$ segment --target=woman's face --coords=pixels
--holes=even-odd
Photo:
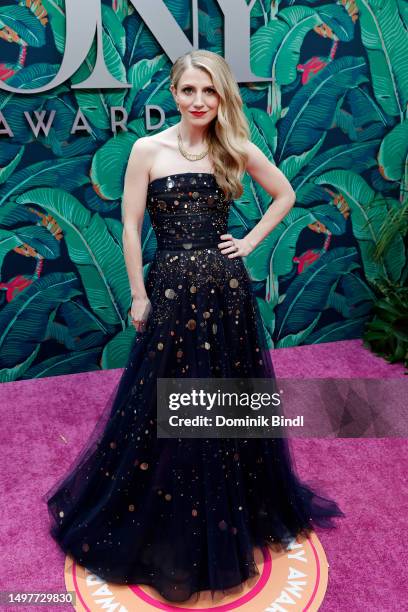
[[[176,90],[172,88],[175,99],[179,106],[180,112],[184,119],[196,125],[205,125],[209,123],[216,117],[219,104],[219,96],[214,87],[210,75],[205,71],[201,69],[192,67],[186,69],[182,74]]]

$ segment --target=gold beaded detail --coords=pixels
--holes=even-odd
[[[172,299],[174,298],[176,294],[174,290],[170,288],[169,288],[165,290],[165,295],[168,299]]]

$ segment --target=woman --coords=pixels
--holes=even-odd
[[[53,523],[51,533],[61,547],[81,564],[110,582],[152,585],[166,600],[182,602],[204,590],[228,592],[259,574],[253,555],[254,546],[272,545],[284,547],[297,535],[309,536],[314,524],[332,528],[334,516],[344,516],[336,503],[317,494],[296,478],[285,438],[158,438],[156,434],[156,378],[275,378],[261,319],[242,257],[248,255],[291,209],[296,197],[287,179],[250,141],[239,91],[226,62],[213,52],[197,50],[178,58],[171,71],[171,90],[182,118],[179,123],[153,136],[139,139],[132,148],[125,179],[123,213],[125,258],[132,293],[131,318],[137,332],[126,368],[88,444],[69,472],[46,496]],[[242,194],[241,176],[245,170],[274,197],[274,202],[258,224],[241,240],[226,232],[231,201]],[[157,237],[157,252],[144,282],[140,236],[146,206]]]

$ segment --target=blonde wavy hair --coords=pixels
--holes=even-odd
[[[227,62],[220,55],[207,50],[197,49],[180,56],[173,65],[170,74],[171,83],[176,89],[183,72],[188,68],[194,67],[206,71],[211,78],[215,89],[219,96],[218,114],[210,124],[207,134],[207,146],[213,163],[216,180],[228,199],[239,198],[243,192],[241,180],[246,168],[247,156],[244,144],[249,138],[250,130],[244,113],[242,109],[243,103],[237,83]]]

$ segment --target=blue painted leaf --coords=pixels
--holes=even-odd
[[[61,66],[57,65],[44,63],[37,63],[21,69],[14,75],[8,79],[7,84],[15,88],[22,89],[34,89],[43,87],[52,81],[59,71]]]
[[[98,362],[101,352],[101,348],[92,348],[79,352],[69,352],[62,355],[55,356],[45,360],[38,364],[29,368],[21,378],[24,379],[30,379],[55,376],[67,374],[75,374],[75,373],[92,371],[100,369]]]
[[[370,282],[376,282],[383,276],[394,282],[398,282],[407,258],[403,238],[400,233],[396,232],[391,244],[378,261],[374,257],[374,249],[380,238],[382,225],[386,223],[389,212],[387,204],[382,194],[376,194],[361,176],[352,171],[334,170],[315,178],[316,183],[321,184],[327,183],[333,186],[337,192],[343,196],[351,210],[351,221],[354,235],[358,242],[364,267],[365,275]]]
[[[337,208],[333,204],[324,205],[316,206],[310,209],[308,209],[320,223],[321,223],[334,235],[341,235],[345,233],[346,227],[346,220]]]
[[[30,10],[27,6],[13,5],[0,7],[0,29],[3,24],[16,32],[22,40],[32,47],[42,47],[45,43],[45,28]]]
[[[126,324],[130,290],[122,250],[110,234],[105,221],[97,214],[92,215],[79,201],[71,195],[59,189],[42,188],[30,191],[17,198],[20,204],[37,204],[46,209],[48,213],[53,215],[63,229],[66,243],[71,260],[76,266],[83,281],[83,285],[90,305],[99,318],[107,323],[119,324],[124,328]]]
[[[113,337],[110,341],[105,344],[102,355],[101,364],[103,369],[107,369],[123,367],[123,365],[127,360],[131,350],[132,345],[136,337],[136,331],[133,325],[129,325],[125,330],[121,331]]]
[[[54,272],[36,280],[4,307],[0,313],[0,368],[10,369],[29,357],[37,348],[44,339],[50,314],[57,305],[81,293],[76,275],[72,273]]]
[[[348,319],[344,321],[336,321],[317,330],[310,334],[307,339],[307,344],[314,344],[332,342],[349,339],[361,338],[367,321],[367,316],[363,316],[356,319]]]
[[[358,251],[353,247],[339,247],[326,252],[306,269],[303,274],[297,276],[287,289],[284,301],[275,308],[276,318],[277,341],[290,334],[298,333],[308,327],[325,306],[332,284],[337,281],[339,276],[349,272],[358,265]]]
[[[364,58],[354,57],[343,57],[329,63],[324,69],[298,91],[291,100],[288,113],[277,124],[279,137],[278,139],[277,158],[279,162],[290,155],[302,153],[306,149],[310,149],[321,137],[323,132],[327,130],[332,123],[338,99],[350,88],[354,87],[367,80],[366,71],[366,66]]]
[[[20,162],[25,150],[24,146],[19,150],[14,158],[5,166],[0,168],[0,185],[6,182]]]
[[[360,15],[361,40],[366,49],[371,71],[371,79],[375,97],[387,114],[398,117],[401,122],[404,118],[408,99],[408,64],[406,60],[408,56],[408,36],[398,12],[395,0],[390,0],[386,2],[379,0],[356,0]]]
[[[344,6],[333,4],[331,5],[327,4],[322,6],[316,7],[316,12],[324,23],[329,26],[336,36],[338,40],[345,42],[353,40],[354,36],[355,26]]]
[[[316,10],[301,6],[290,7],[280,10],[276,18],[270,20],[267,24],[260,27],[251,37],[251,46],[250,50],[251,66],[255,74],[266,77],[273,77],[278,86],[290,84],[297,78],[297,66],[299,62],[301,48],[307,34],[317,25],[323,23]]]
[[[11,177],[5,185],[0,188],[0,206],[9,198],[14,197],[32,187],[53,185],[61,183],[67,191],[72,190],[79,186],[89,182],[88,170],[91,157],[87,155],[71,159],[58,159],[44,161],[28,166],[17,172]]]
[[[65,302],[60,305],[58,311],[58,315],[62,317],[73,336],[81,336],[92,331],[99,331],[105,335],[109,335],[115,331],[116,326],[107,324],[102,321],[85,305],[85,301],[81,297],[76,299]]]
[[[350,144],[340,145],[329,149],[315,157],[306,167],[304,167],[301,173],[293,179],[292,187],[297,191],[316,176],[320,176],[323,172],[332,169],[352,170],[357,173],[361,173],[367,169],[377,165],[376,155],[380,144],[379,140],[367,142],[361,142]]]
[[[46,227],[35,225],[33,226],[29,226],[16,228],[14,232],[21,244],[25,243],[35,250],[38,254],[46,259],[57,259],[60,255],[60,243]]]

